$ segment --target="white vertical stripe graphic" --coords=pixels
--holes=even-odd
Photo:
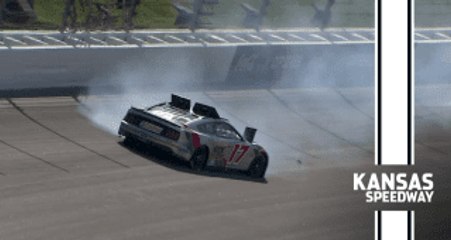
[[[408,114],[408,43],[407,39],[408,33],[408,1],[392,1],[386,0],[382,2],[381,16],[382,28],[382,45],[381,49],[382,55],[382,64],[381,79],[382,83],[381,90],[381,102],[382,106],[381,125],[382,123],[381,160],[383,165],[400,165],[407,164],[408,158],[408,130],[407,126]]]
[[[413,0],[408,0],[411,1],[411,19],[408,20],[411,21],[412,31],[410,34],[411,44],[411,60],[410,64],[411,68],[411,90],[410,88],[411,94],[411,124],[412,122],[411,129],[410,129],[412,134],[411,137],[410,141],[411,145],[411,164],[414,165],[415,163],[415,33],[415,1]]]
[[[415,240],[415,211],[411,211],[411,222],[409,223],[411,227],[411,239],[408,240]]]
[[[378,42],[379,32],[376,30],[376,54],[380,51],[382,56],[376,55],[376,93],[380,93],[380,97],[376,94],[376,144],[375,159],[376,165],[379,159],[382,165],[407,165],[409,161],[409,142],[411,147],[411,161],[414,165],[414,103],[415,99],[414,92],[414,35],[408,32],[409,20],[412,28],[414,28],[414,0],[400,1],[376,0],[376,10],[375,25],[376,29],[381,28],[381,43]],[[381,226],[379,226],[377,211],[375,215],[375,239],[388,240],[409,240],[409,235],[414,239],[414,213],[412,212],[410,222],[408,222],[409,211],[381,211]],[[408,91],[410,91],[411,114],[409,117]],[[408,19],[409,7],[409,1],[411,1],[411,8],[412,19]],[[409,89],[409,64],[411,68],[411,89]],[[409,62],[408,55],[409,47],[411,50],[411,62]],[[411,129],[408,129],[408,118],[411,122]],[[381,103],[381,112],[377,111]],[[379,1],[381,1],[381,9],[379,9]],[[377,65],[379,59],[382,66]],[[411,225],[411,233],[407,231]],[[409,130],[412,134],[409,140]],[[379,237],[379,227],[382,231]],[[381,85],[377,84],[380,78]],[[409,46],[408,36],[411,42]]]
[[[379,46],[378,42],[379,34],[378,28],[379,30],[379,25],[378,21],[379,17],[378,15],[379,9],[378,2],[382,0],[376,0],[375,3],[375,136],[375,165],[378,165],[379,153],[378,151],[379,147],[379,141],[378,143],[379,135],[379,127],[378,123],[379,119],[379,100],[378,102],[379,96],[378,97],[379,86],[378,82],[379,80],[379,61],[378,63],[379,57]]]
[[[408,211],[382,211],[381,216],[382,220],[381,227],[381,240],[408,240]]]
[[[373,212],[375,213],[374,217],[375,221],[375,238],[373,239],[378,240],[379,238],[378,231],[379,227],[378,222],[378,211]]]

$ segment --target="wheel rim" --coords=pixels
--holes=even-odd
[[[256,177],[260,177],[262,176],[264,172],[265,166],[264,160],[260,159],[259,159],[257,160],[256,160],[252,167],[250,173],[252,174],[250,175]]]
[[[255,175],[259,175],[261,172],[261,166],[260,161],[256,161],[258,162],[254,165],[254,173]]]
[[[202,170],[205,163],[206,155],[204,151],[203,150],[199,150],[201,151],[197,154],[196,155],[193,160],[193,168],[197,170]]]

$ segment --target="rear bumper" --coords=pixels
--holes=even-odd
[[[153,145],[164,150],[168,150],[173,154],[187,161],[189,161],[192,155],[191,150],[185,147],[179,142],[168,139],[149,131],[140,128],[122,121],[118,133],[119,135],[125,137],[131,137],[145,143]]]

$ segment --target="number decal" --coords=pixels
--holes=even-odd
[[[240,146],[241,145],[236,144],[234,147],[234,148],[228,161],[227,161],[228,163],[232,162],[232,161],[234,158],[236,153]]]
[[[228,161],[228,163],[233,163],[231,162],[238,163],[240,162],[240,161],[248,150],[249,150],[250,147],[246,145],[242,145],[236,144],[233,149],[230,157]],[[236,161],[233,161],[238,150],[241,150],[241,152],[235,160]]]
[[[238,157],[235,162],[238,163],[239,163],[239,162],[245,154],[249,149],[249,146],[243,145],[241,147],[242,152],[241,153]]]

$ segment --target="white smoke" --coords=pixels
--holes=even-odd
[[[299,116],[292,111],[304,111],[296,108],[303,99],[311,101],[301,106],[310,109],[320,108],[316,113],[321,113],[322,106],[337,104],[344,103],[324,102],[322,98],[327,99],[331,89],[340,86],[366,86],[373,81],[372,48],[332,47],[311,49],[307,47],[291,53],[293,58],[300,58],[299,65],[282,73],[282,79],[275,82],[272,89],[251,89],[231,90],[232,86],[222,83],[226,78],[235,50],[199,48],[193,49],[153,49],[140,56],[131,56],[116,67],[114,71],[102,74],[92,80],[89,88],[90,94],[83,102],[85,106],[80,109],[91,121],[112,134],[117,134],[119,123],[130,106],[144,107],[169,100],[171,93],[176,93],[190,98],[194,101],[212,105],[242,133],[245,126],[258,128],[256,141],[268,150],[270,157],[270,166],[268,170],[270,174],[305,169],[313,163],[324,161],[320,152],[343,147],[343,142],[326,133],[301,118],[311,120],[311,115]],[[312,98],[294,93],[286,94],[283,89],[324,88]],[[372,139],[373,128],[363,138],[348,136],[341,136],[363,142],[369,141],[366,137]],[[105,92],[113,93],[110,98]]]
[[[84,101],[84,106],[82,112],[97,125],[113,134],[117,133],[118,124],[130,106],[143,107],[149,106],[159,102],[167,101],[170,97],[170,93],[175,93],[199,89],[204,87],[208,87],[209,82],[204,80],[209,71],[206,71],[207,63],[208,59],[204,59],[202,54],[196,51],[177,49],[181,51],[156,49],[155,51],[144,50],[146,54],[135,56],[128,56],[125,61],[116,66],[106,73],[100,73],[99,76],[90,81],[89,90],[89,96],[103,95],[107,93],[112,93],[115,97],[109,98],[105,101],[105,95],[101,98],[89,97]]]

